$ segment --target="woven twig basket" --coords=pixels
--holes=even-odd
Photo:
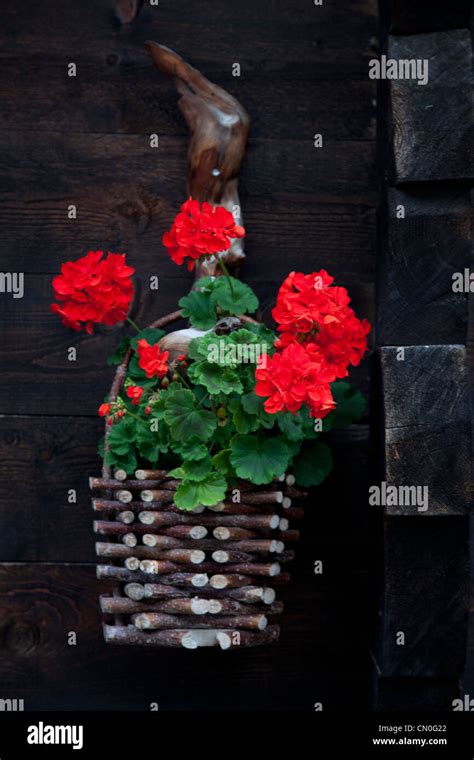
[[[93,528],[102,538],[96,545],[96,552],[101,561],[97,568],[98,578],[110,580],[113,595],[101,596],[105,640],[110,643],[162,647],[183,647],[189,649],[214,646],[224,649],[255,646],[278,640],[280,629],[277,622],[284,605],[276,599],[276,588],[289,582],[289,575],[281,567],[293,559],[293,552],[285,547],[298,539],[298,531],[290,528],[290,523],[303,517],[303,510],[292,505],[292,499],[305,497],[284,479],[259,487],[242,480],[234,487],[240,490],[240,503],[233,503],[234,490],[228,493],[228,500],[213,507],[185,513],[174,505],[173,494],[176,485],[163,470],[137,470],[136,479],[116,479],[104,461],[101,478],[91,478],[90,485],[95,494],[93,506],[99,517]],[[118,368],[111,389],[109,400],[114,402],[123,385],[131,355],[130,350]],[[163,327],[180,318],[180,312],[174,312],[149,326]],[[105,451],[108,451],[106,426]]]

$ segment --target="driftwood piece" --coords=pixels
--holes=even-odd
[[[234,214],[238,224],[242,223],[238,190],[238,175],[245,149],[249,128],[249,117],[239,102],[223,89],[212,83],[169,48],[150,41],[147,47],[153,63],[164,73],[172,79],[181,97],[178,104],[191,132],[188,156],[187,192],[196,200],[222,205]],[[236,239],[229,250],[222,255],[227,265],[236,266],[244,257],[242,239]],[[196,266],[196,276],[219,274],[219,267],[213,257]]]

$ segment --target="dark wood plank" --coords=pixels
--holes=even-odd
[[[397,183],[437,180],[468,180],[474,177],[473,127],[471,89],[471,37],[468,30],[460,30],[402,37],[389,37],[388,56],[397,60],[414,59],[427,59],[429,64],[429,79],[427,84],[420,86],[416,80],[390,80],[394,137],[393,138],[396,178]]]
[[[93,523],[94,518],[88,481],[89,476],[100,474],[101,462],[97,454],[97,445],[103,433],[103,422],[97,418],[69,417],[4,417],[0,421],[0,561],[95,561]],[[366,541],[366,512],[368,437],[368,426],[356,425],[349,431],[338,431],[333,437],[334,470],[324,486],[315,489],[307,508],[302,538],[302,556],[306,567],[310,568],[319,557],[315,555],[315,543],[321,547],[333,547],[336,555],[328,553],[334,568],[331,577],[337,572],[337,558],[340,545],[356,546]],[[76,503],[68,503],[69,489],[76,490]],[[362,553],[354,566],[363,569],[366,561]]]
[[[379,350],[382,386],[384,453],[383,481],[389,486],[413,486],[428,490],[427,503],[406,505],[396,504],[383,507],[387,514],[430,519],[440,515],[463,515],[469,510],[471,502],[471,415],[465,346],[412,346],[402,348],[384,347]]]
[[[122,25],[115,14],[113,0],[83,0],[80,5],[65,6],[58,0],[48,0],[38,6],[32,5],[27,17],[13,0],[7,0],[3,9],[4,43],[2,57],[20,56],[26,51],[50,57],[53,51],[59,62],[74,61],[79,57],[105,61],[109,55],[118,55],[124,66],[132,64],[136,49],[143,55],[143,42],[152,39],[174,48],[212,79],[226,72],[230,78],[232,62],[241,62],[242,76],[268,72],[276,76],[297,79],[302,70],[326,79],[346,79],[348,68],[353,76],[366,77],[367,57],[372,35],[376,34],[377,8],[375,0],[356,0],[345,8],[331,2],[317,8],[306,0],[274,0],[270,3],[256,3],[251,0],[241,0],[237,9],[219,0],[202,0],[197,7],[194,0],[175,0],[152,8],[147,2],[131,25]],[[46,22],[49,33],[44,33]]]
[[[178,109],[176,93],[170,83],[153,68],[144,48],[138,48],[105,56],[100,50],[98,58],[75,58],[78,73],[76,78],[65,76],[66,63],[41,55],[3,59],[0,69],[0,89],[2,93],[2,112],[0,116],[0,127],[13,130],[28,130],[33,123],[38,130],[49,131],[92,133],[124,133],[149,135],[156,132],[160,137],[187,135],[187,129]],[[305,62],[307,69],[297,72],[288,80],[287,75],[255,70],[249,76],[242,61],[244,74],[240,78],[232,77],[231,66],[214,72],[202,62],[202,71],[208,76],[215,75],[215,81],[237,98],[251,115],[251,134],[253,138],[275,138],[311,140],[316,132],[321,132],[332,140],[366,140],[375,138],[374,83],[370,81],[320,80],[318,66]]]
[[[108,589],[105,583],[97,581],[93,566],[31,563],[0,565],[0,604],[3,612],[0,630],[0,672],[3,698],[23,698],[26,710],[150,710],[153,702],[162,710],[314,710],[314,702],[322,702],[324,710],[340,709],[349,699],[356,709],[364,710],[367,700],[365,640],[359,626],[348,639],[346,622],[356,616],[365,583],[364,575],[351,572],[346,564],[347,575],[319,590],[317,577],[296,568],[291,594],[285,596],[286,610],[280,642],[273,646],[239,652],[228,657],[212,650],[180,651],[139,649],[106,645],[102,638],[98,597]],[[68,645],[69,632],[76,633],[76,646]],[[206,685],[203,689],[202,673],[206,671]]]
[[[390,190],[388,194],[388,220],[383,232],[383,254],[379,262],[378,341],[386,345],[461,343],[466,341],[468,318],[468,294],[453,292],[453,273],[464,273],[471,263],[471,223],[472,209],[469,192],[454,187],[441,189],[423,186],[409,187],[406,191]],[[405,218],[399,217],[402,207]]]
[[[175,208],[183,200],[187,145],[187,139],[183,137],[163,137],[158,148],[151,148],[148,135],[114,135],[24,131],[18,132],[9,131],[0,133],[0,148],[1,152],[0,175],[3,191],[27,195],[34,188],[38,192],[81,196],[85,189],[93,186],[92,176],[105,188],[118,182],[127,187],[132,200],[138,190],[143,196],[161,197],[167,208]],[[243,166],[241,184],[244,191],[250,196],[285,197],[300,193],[312,194],[321,193],[362,198],[369,194],[374,182],[374,145],[370,142],[348,142],[327,140],[323,148],[314,148],[312,134],[305,140],[250,140]]]
[[[431,678],[454,678],[460,676],[464,668],[467,632],[469,592],[469,521],[467,517],[441,517],[423,520],[418,517],[390,517],[386,519],[384,535],[385,562],[384,567],[385,586],[376,658],[379,672],[383,677]],[[397,643],[397,636],[404,634],[404,644]]]
[[[454,0],[448,3],[434,3],[429,0],[390,0],[391,31],[402,34],[425,33],[450,29],[469,28],[470,23],[471,5],[470,0]]]

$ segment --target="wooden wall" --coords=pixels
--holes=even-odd
[[[127,24],[118,15],[115,0],[33,0],[27,5],[8,0],[2,6],[0,147],[2,270],[25,272],[25,297],[17,300],[1,294],[0,389],[0,697],[24,698],[26,709],[148,709],[152,701],[164,709],[311,709],[321,701],[325,710],[366,709],[368,660],[367,583],[371,550],[367,535],[368,420],[335,438],[336,471],[313,495],[289,588],[285,592],[287,610],[278,646],[243,652],[142,652],[103,644],[97,600],[103,587],[95,580],[94,538],[87,478],[101,467],[95,451],[102,427],[95,414],[113,374],[104,361],[120,336],[116,330],[85,336],[65,331],[49,313],[52,278],[62,262],[97,247],[125,252],[138,271],[139,292],[132,316],[143,325],[172,309],[191,283],[188,275],[168,260],[160,240],[184,196],[187,136],[172,87],[150,64],[143,44],[148,38],[169,45],[240,100],[252,117],[251,135],[241,177],[241,200],[247,231],[247,261],[240,275],[256,289],[267,317],[281,280],[291,268],[306,271],[325,267],[350,289],[357,312],[374,322],[377,183],[386,167],[375,154],[377,88],[367,75],[369,60],[377,54],[378,15],[375,0],[353,0],[316,6],[309,0],[162,0],[153,7],[145,0],[137,16]],[[451,230],[436,265],[450,266],[464,256],[465,248],[455,248],[466,216],[466,167],[460,162],[423,164],[416,155],[403,155],[393,193],[405,193],[417,219],[407,237],[395,240],[393,250],[410,243],[426,257],[441,231]],[[410,318],[404,313],[403,334],[389,331],[398,305],[387,297],[385,316],[379,311],[379,344],[424,342],[445,344],[465,341],[466,318],[433,283],[435,298],[421,311],[415,288],[410,301],[417,306]],[[469,23],[465,3],[454,0],[448,12],[433,13],[429,3],[392,2],[395,37],[462,29]],[[401,284],[411,287],[406,270],[398,269],[399,280],[386,282],[388,297]],[[359,387],[368,394],[368,363],[352,374]],[[474,694],[472,646],[464,688]],[[149,274],[161,277],[158,295],[145,289]],[[465,145],[464,123],[453,122],[453,138]],[[399,682],[394,699],[407,706],[410,697]],[[313,575],[314,560],[324,559],[324,575]],[[67,504],[68,489],[77,489],[78,504]],[[149,134],[159,134],[159,149],[150,149]],[[66,359],[69,346],[77,346],[77,362]],[[66,76],[69,62],[77,63],[77,77]],[[314,134],[323,134],[323,149],[313,147]],[[434,182],[429,200],[419,183]],[[69,204],[77,206],[77,220],[66,217]],[[445,87],[464,92],[457,77]],[[241,64],[241,77],[232,77],[232,63]],[[77,646],[67,645],[70,631],[77,632]],[[397,124],[405,140],[406,119]],[[414,126],[426,135],[424,121]]]

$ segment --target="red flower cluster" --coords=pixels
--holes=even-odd
[[[214,207],[207,202],[201,203],[190,198],[181,206],[181,210],[176,217],[170,231],[165,233],[163,237],[163,243],[167,248],[172,260],[180,266],[187,258],[187,268],[192,271],[195,265],[195,260],[205,256],[228,250],[231,246],[231,238],[240,238],[244,236],[245,232],[244,228],[235,224],[234,216],[222,206]]]
[[[367,335],[370,331],[370,323],[366,320],[359,320],[350,306],[350,299],[345,288],[332,285],[334,279],[324,270],[308,275],[292,272],[283,283],[278,294],[277,303],[272,313],[281,333],[280,339],[276,345],[280,347],[288,346],[296,340],[313,353],[319,353],[326,365],[332,380],[345,377],[348,373],[348,364],[358,365],[367,350]]]
[[[275,344],[278,350],[272,357],[265,357],[256,371],[256,394],[263,397],[268,396],[264,406],[265,410],[272,414],[285,409],[295,414],[304,402],[307,406],[312,417],[322,418],[336,407],[330,390],[330,383],[347,375],[349,364],[358,365],[367,349],[367,335],[370,330],[370,325],[367,320],[360,321],[349,306],[350,299],[345,288],[332,286],[333,278],[324,270],[308,275],[292,272],[282,284],[272,315],[278,324],[281,335]]]
[[[137,405],[139,404],[144,392],[144,388],[137,386],[131,385],[126,388],[126,393],[128,397],[132,400],[132,405]]]
[[[296,413],[303,404],[307,404],[312,417],[323,418],[336,407],[332,396],[329,383],[329,374],[321,357],[316,354],[310,354],[303,346],[294,342],[272,356],[260,357],[259,366],[256,371],[256,377],[257,381],[255,389],[256,396],[269,397],[265,402],[264,407],[267,412],[271,414],[284,410]]]
[[[160,352],[159,344],[151,345],[144,339],[140,339],[137,344],[137,349],[139,357],[139,367],[144,370],[148,378],[156,376],[160,378],[167,374],[168,368],[167,362],[169,355],[169,351]]]
[[[102,403],[104,404],[101,404],[98,410],[98,412],[99,416],[104,417],[108,415],[110,413],[111,409],[111,404],[107,403]]]
[[[63,324],[77,331],[81,331],[83,327],[87,333],[92,334],[94,324],[102,324],[110,326],[125,319],[132,299],[134,290],[131,278],[135,270],[125,264],[125,254],[109,253],[104,260],[102,251],[90,251],[83,257],[73,262],[66,262],[61,267],[61,274],[53,279],[53,288],[55,297],[60,303],[51,304],[51,311],[60,315]]]

